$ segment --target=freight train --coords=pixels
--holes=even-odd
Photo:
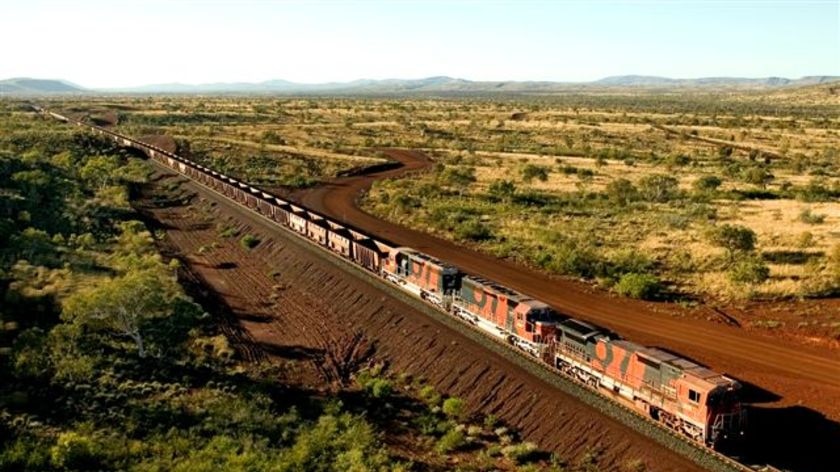
[[[38,111],[63,121],[90,128],[113,139],[119,144],[139,149],[157,162],[186,176],[292,231],[460,320],[550,366],[556,371],[640,412],[665,426],[709,447],[714,447],[728,439],[735,439],[744,433],[745,411],[739,399],[740,384],[734,380],[672,353],[624,340],[607,330],[557,312],[545,303],[487,279],[465,273],[454,266],[411,248],[401,247],[283,199],[172,153],[121,134],[35,107]]]

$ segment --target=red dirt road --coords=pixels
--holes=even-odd
[[[807,405],[835,420],[840,418],[840,355],[837,351],[787,343],[753,332],[700,320],[679,318],[669,313],[680,309],[671,305],[642,302],[614,297],[573,281],[550,277],[519,265],[477,252],[431,235],[386,222],[359,209],[357,203],[359,196],[377,180],[428,167],[431,160],[420,151],[386,150],[390,157],[404,164],[403,168],[339,179],[298,195],[302,204],[340,220],[347,221],[368,232],[398,244],[412,247],[452,263],[466,271],[490,278],[547,302],[563,312],[609,328],[632,340],[649,345],[660,346],[687,356],[770,392],[762,392],[763,401],[778,400],[776,406]]]

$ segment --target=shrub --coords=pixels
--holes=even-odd
[[[240,241],[241,246],[246,249],[252,249],[260,243],[259,239],[252,235],[249,234],[242,237]]]
[[[485,427],[492,430],[496,426],[498,422],[498,418],[494,415],[492,414],[488,414],[484,419],[483,423]]]
[[[659,293],[661,289],[661,285],[658,278],[649,274],[631,273],[627,273],[620,278],[615,288],[617,293],[624,296],[628,296],[632,298],[649,300],[655,298]]]
[[[647,175],[639,181],[639,189],[641,195],[646,201],[660,203],[665,203],[675,198],[678,194],[678,183],[677,179],[671,176],[661,174]]]
[[[797,188],[795,192],[797,199],[807,202],[821,202],[830,201],[836,197],[836,192],[833,192],[825,186],[823,182],[815,179],[810,182],[807,186]]]
[[[426,386],[420,389],[419,395],[422,400],[428,405],[432,407],[439,406],[442,399],[439,393],[431,386]]]
[[[509,201],[516,194],[516,186],[511,180],[496,180],[489,185],[488,193],[495,198],[502,201]]]
[[[530,182],[536,179],[543,182],[547,181],[549,174],[550,170],[546,167],[532,164],[527,164],[522,168],[521,173],[524,182]]]
[[[56,445],[50,449],[50,455],[52,464],[58,468],[75,469],[98,469],[101,465],[101,458],[97,455],[95,442],[91,438],[73,431],[59,434]]]
[[[501,453],[508,459],[518,464],[523,464],[532,458],[537,450],[537,448],[535,444],[528,442],[517,444],[513,444],[503,447]]]
[[[623,178],[619,178],[608,183],[606,187],[606,194],[610,201],[622,206],[638,199],[639,195],[638,189],[628,180]]]
[[[713,192],[717,190],[722,183],[722,179],[716,176],[710,175],[708,176],[704,176],[700,178],[694,182],[693,186],[696,191],[704,193],[707,192]]]
[[[768,266],[760,259],[753,257],[738,260],[730,269],[728,275],[732,282],[757,284],[763,282],[769,278],[770,271]]]
[[[799,220],[807,224],[815,225],[824,223],[826,215],[822,214],[818,214],[812,213],[811,209],[804,209],[799,215]]]
[[[464,401],[456,397],[452,397],[447,399],[443,402],[442,409],[443,413],[449,417],[453,419],[458,420],[462,419],[465,413],[464,411],[465,407]]]
[[[393,384],[389,380],[380,378],[373,379],[365,385],[365,390],[374,398],[381,399],[386,398],[392,394],[393,390]]]
[[[742,179],[747,183],[759,186],[763,188],[774,179],[773,175],[763,167],[751,167],[743,172]]]
[[[581,244],[576,244],[572,242],[565,242],[558,246],[552,252],[543,254],[539,262],[541,265],[549,270],[559,274],[590,278],[595,276],[601,272],[601,264],[597,256],[593,250]]]
[[[466,442],[465,434],[460,429],[453,428],[446,432],[438,441],[435,447],[438,452],[445,454],[456,450],[464,446]]]
[[[491,230],[487,226],[476,219],[468,219],[457,226],[454,231],[454,235],[460,240],[473,241],[483,241],[492,239],[493,235]]]
[[[739,252],[747,252],[751,251],[755,248],[756,236],[752,230],[743,226],[726,224],[711,231],[709,236],[713,243],[727,250],[731,259],[734,259],[735,254]]]

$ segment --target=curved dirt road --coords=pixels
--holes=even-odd
[[[809,405],[835,420],[840,418],[840,407],[835,400],[840,397],[840,357],[834,352],[803,346],[781,345],[778,340],[755,333],[700,320],[682,319],[665,313],[674,307],[613,297],[604,293],[597,293],[585,285],[573,281],[550,277],[516,264],[485,255],[431,235],[384,221],[361,210],[357,205],[358,197],[376,180],[398,176],[403,173],[428,167],[432,162],[420,151],[386,150],[390,157],[404,164],[402,168],[339,179],[297,195],[302,204],[340,220],[346,221],[370,233],[398,244],[412,247],[452,263],[468,272],[485,276],[547,302],[563,312],[609,328],[634,341],[675,351],[766,390],[761,395],[765,401],[781,399],[780,405]]]

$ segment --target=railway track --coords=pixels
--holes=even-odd
[[[475,326],[461,319],[442,312],[432,305],[415,298],[379,277],[341,257],[304,235],[278,223],[264,214],[249,206],[192,177],[186,170],[186,164],[209,172],[210,170],[155,146],[103,128],[74,120],[38,107],[33,107],[36,111],[48,114],[56,119],[90,129],[95,132],[109,137],[119,144],[139,150],[151,158],[155,165],[182,175],[208,192],[233,203],[241,210],[245,210],[290,234],[297,242],[315,252],[326,261],[355,276],[366,279],[369,283],[384,287],[396,298],[419,308],[422,312],[512,361],[525,370],[609,416],[616,419],[702,466],[714,471],[750,471],[759,469],[741,463],[737,459],[700,445],[686,437],[667,428],[607,395],[603,391],[568,377],[559,370],[547,364],[538,362],[530,355],[499,339],[491,337]]]

